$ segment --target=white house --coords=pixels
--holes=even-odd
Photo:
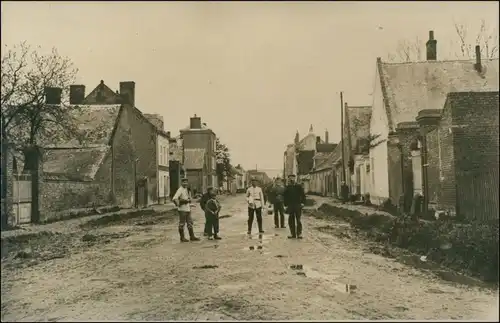
[[[170,142],[171,141],[170,132],[164,132],[164,126],[163,117],[157,114],[143,114],[156,128],[156,134],[157,138],[156,142],[157,176],[157,183],[158,203],[164,203],[168,199],[170,192],[169,158]]]
[[[166,201],[170,194],[170,189],[169,166],[169,148],[170,144],[169,137],[166,133],[162,132],[158,132],[157,136],[157,140],[158,174],[158,191],[159,199],[160,203]]]

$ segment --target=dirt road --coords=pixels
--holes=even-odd
[[[179,242],[174,214],[153,215],[136,219],[83,226],[82,232],[44,236],[39,243],[26,251],[4,254],[2,261],[2,321],[126,320],[260,320],[409,319],[493,319],[498,316],[498,294],[490,290],[449,283],[420,270],[366,251],[362,242],[343,238],[320,229],[328,226],[323,220],[304,216],[304,240],[287,240],[287,229],[275,229],[270,214],[264,218],[265,233],[260,241],[256,235],[249,239],[246,235],[246,205],[242,195],[224,199],[221,223],[221,241]],[[194,213],[196,230],[201,235],[204,219],[198,208]],[[345,223],[328,223],[340,231]]]

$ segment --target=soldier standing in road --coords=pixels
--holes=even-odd
[[[208,215],[205,209],[206,203],[210,198],[210,190],[213,188],[209,187],[206,193],[204,193],[200,199],[200,205],[205,214],[205,221],[204,232],[204,236],[208,236],[209,231],[208,228],[209,223],[208,216]]]
[[[275,228],[285,228],[284,207],[284,194],[285,188],[282,182],[281,178],[277,177],[275,182],[270,191],[269,198],[270,202],[273,204],[274,214],[274,218]]]
[[[287,238],[292,239],[296,239],[294,238],[302,239],[302,230],[301,215],[302,209],[305,204],[306,199],[305,194],[303,187],[295,182],[295,175],[288,175],[288,180],[289,182],[285,189],[284,194],[284,204],[287,209],[287,213],[289,214],[288,221],[289,226],[291,234],[292,235]]]
[[[262,216],[262,208],[265,202],[264,199],[264,195],[261,188],[257,184],[257,180],[253,177],[251,187],[248,188],[246,194],[248,205],[248,230],[247,232],[250,236],[252,228],[254,216],[256,216],[258,225],[259,233],[264,233],[263,229]]]
[[[173,200],[178,209],[179,217],[179,226],[180,242],[199,241],[200,239],[194,236],[193,222],[191,214],[191,207],[195,205],[191,205],[191,194],[188,188],[188,180],[184,177],[181,182],[181,185],[173,197]],[[184,227],[187,224],[189,234],[190,238],[189,240],[185,238]]]
[[[218,234],[219,232],[219,215],[221,208],[221,203],[217,200],[216,195],[215,189],[209,188],[208,192],[209,198],[205,205],[205,209],[207,221],[207,227],[208,239],[212,241],[212,235],[214,240],[221,240]]]

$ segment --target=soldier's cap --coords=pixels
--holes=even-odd
[[[183,178],[182,177],[181,182],[188,182],[188,179],[187,178]]]
[[[251,177],[251,181],[257,181],[257,178],[255,177]]]
[[[290,174],[289,173],[288,178],[295,177],[297,176],[294,174]]]

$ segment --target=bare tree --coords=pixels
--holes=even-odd
[[[456,32],[457,39],[451,41],[450,52],[448,56],[443,59],[473,59],[475,56],[475,46],[480,45],[482,56],[486,58],[494,58],[498,57],[499,48],[498,31],[489,29],[484,19],[482,19],[479,29],[476,33],[469,33],[470,29],[466,24],[454,22],[454,28]],[[425,47],[424,42],[417,37],[415,40],[400,40],[395,51],[387,55],[387,61],[392,62],[407,62],[420,61],[424,58],[422,54]]]
[[[55,48],[48,54],[40,54],[36,49],[34,50],[24,42],[19,45],[5,49],[2,56],[1,79],[1,86],[2,90],[1,105],[2,136],[20,148],[48,142],[55,143],[77,134],[75,122],[77,107],[69,105],[67,101],[69,85],[73,83],[77,72],[69,58],[60,56]],[[62,104],[46,104],[45,91],[49,87],[57,87],[62,89]]]
[[[418,61],[422,61],[422,52],[424,44],[417,36],[413,41],[407,40],[399,40],[398,44],[394,53],[388,55],[388,61],[400,61],[405,62]]]
[[[473,59],[475,55],[475,46],[479,45],[480,47],[482,56],[489,59],[498,57],[499,44],[498,35],[498,31],[490,31],[484,19],[482,18],[479,30],[475,35],[474,44],[470,36],[468,25],[467,24],[454,22],[454,26],[458,40],[459,49],[455,54],[456,58]]]

